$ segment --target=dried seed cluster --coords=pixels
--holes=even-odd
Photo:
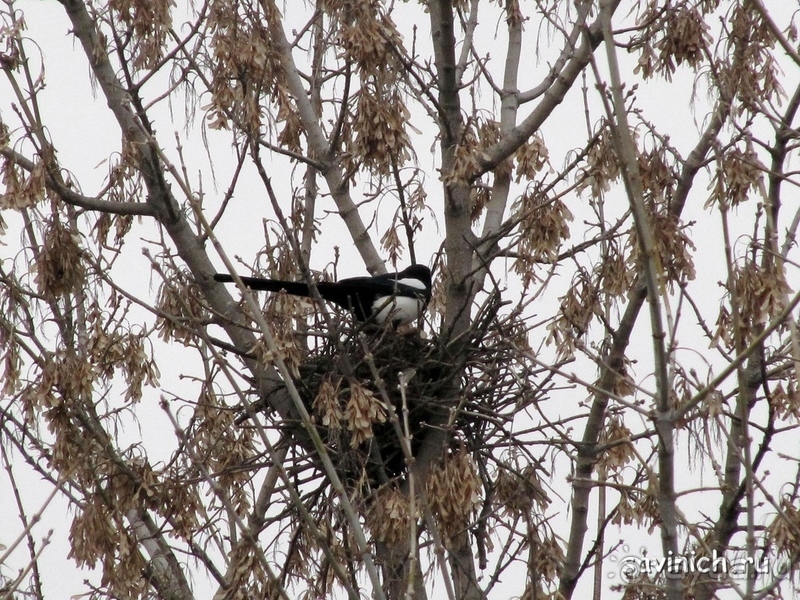
[[[360,384],[353,382],[349,388],[350,397],[345,407],[344,418],[352,434],[350,442],[351,447],[358,446],[373,436],[373,425],[386,422],[386,407],[369,389]]]
[[[515,271],[523,278],[523,282],[526,286],[530,284],[534,276],[533,263],[555,261],[562,243],[569,237],[569,224],[573,219],[573,215],[561,199],[551,199],[534,192],[528,192],[517,201],[512,208],[519,223],[519,239],[518,244],[519,256],[514,264]]]
[[[162,58],[165,44],[172,26],[172,16],[171,11],[175,6],[174,0],[110,0],[107,7],[114,12],[114,17],[123,23],[129,30],[131,34],[131,44],[126,50],[132,54],[131,65],[138,70],[143,70],[155,67]]]
[[[470,455],[464,447],[446,456],[441,463],[433,469],[426,484],[427,499],[432,512],[436,517],[440,531],[447,546],[448,541],[463,533],[480,503],[481,482],[475,465]]]
[[[367,522],[376,540],[392,545],[396,545],[408,538],[411,521],[411,504],[409,498],[395,487],[391,486],[385,486],[379,489],[369,510]],[[421,517],[418,503],[414,520]]]
[[[36,280],[40,293],[49,298],[56,298],[81,289],[85,282],[86,275],[79,234],[75,229],[62,223],[57,219],[53,219],[44,234],[44,242],[35,262]]]
[[[177,341],[187,346],[197,342],[196,335],[192,330],[197,326],[199,322],[207,318],[207,312],[201,293],[193,279],[180,271],[175,271],[169,281],[163,281],[157,297],[156,308],[159,314],[156,323],[160,338],[166,341],[172,340]]]
[[[46,171],[44,162],[40,161],[36,163],[33,169],[29,172],[24,171],[11,160],[2,160],[2,176],[0,180],[3,190],[0,194],[0,208],[4,209],[21,210],[33,206],[45,198],[45,185]],[[0,135],[4,134],[0,129]]]

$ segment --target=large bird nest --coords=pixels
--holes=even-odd
[[[312,357],[301,370],[303,376],[298,383],[302,398],[317,421],[324,439],[335,454],[337,464],[350,477],[358,478],[366,474],[372,482],[381,483],[404,472],[408,451],[413,454],[429,426],[443,426],[458,413],[453,399],[461,387],[456,370],[436,340],[425,339],[417,331],[401,335],[383,331],[373,336],[361,334],[328,344],[321,353]]]
[[[535,418],[540,401],[552,386],[552,369],[541,365],[529,345],[530,330],[518,310],[499,317],[499,296],[489,295],[469,330],[453,341],[452,337],[358,326],[348,322],[328,327],[320,319],[302,333],[289,332],[306,347],[302,354],[295,353],[294,384],[345,490],[334,488],[304,424],[267,411],[266,422],[272,432],[281,432],[282,467],[298,491],[303,515],[308,515],[331,536],[331,543],[356,569],[360,559],[354,547],[352,525],[342,508],[342,493],[355,508],[375,541],[394,547],[407,541],[413,525],[425,532],[422,545],[438,537],[445,545],[468,532],[474,541],[481,563],[487,559],[489,532],[500,515],[529,519],[534,508],[543,510],[549,502],[543,477],[548,475],[541,447],[527,441],[546,436],[547,420]],[[303,526],[298,505],[270,516],[268,522],[287,521],[293,532],[286,559],[287,573],[304,578],[310,560],[317,560],[323,572],[328,558],[316,553],[317,541]],[[426,459],[424,479],[408,477],[411,461]],[[243,416],[249,423],[254,411],[251,406]],[[441,454],[432,458],[428,451],[433,447]],[[247,467],[260,463],[257,457]]]
[[[308,350],[294,383],[340,477],[352,489],[372,489],[407,473],[409,455],[414,456],[432,427],[446,432],[450,449],[467,448],[475,456],[491,454],[491,444],[505,444],[506,427],[520,407],[530,404],[541,391],[534,386],[532,365],[521,359],[527,331],[516,332],[496,320],[498,303],[487,303],[485,310],[472,329],[458,344],[447,345],[435,336],[426,337],[418,330],[403,333],[387,328],[342,327],[335,332],[321,337],[323,341]],[[308,438],[300,422],[289,425],[299,468],[310,463],[320,470],[320,459],[301,441]]]

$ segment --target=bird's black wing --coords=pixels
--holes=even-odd
[[[336,282],[317,282],[317,288],[324,299],[353,312],[358,320],[365,321],[372,315],[372,305],[379,296],[389,296],[395,293],[395,280],[385,276],[373,277],[364,276],[343,279]]]
[[[377,296],[387,296],[396,295],[412,297],[427,298],[430,290],[417,288],[397,280],[397,274],[393,273],[369,277],[356,277],[343,279],[333,284],[351,295],[359,292],[367,296],[372,296],[373,301]],[[323,282],[318,285],[325,285]]]
[[[326,299],[354,312],[358,319],[364,321],[371,317],[374,309],[374,303],[380,298],[388,298],[394,296],[403,296],[411,298],[417,298],[423,306],[430,300],[430,289],[421,289],[399,282],[395,273],[368,277],[357,277],[343,279],[331,285],[333,289],[324,291],[320,288],[321,295]]]

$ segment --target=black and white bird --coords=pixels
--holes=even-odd
[[[415,264],[399,272],[374,276],[346,278],[335,282],[318,282],[314,285],[322,298],[351,311],[360,322],[371,320],[381,325],[390,320],[395,326],[415,322],[431,298],[432,281],[430,269],[426,265]],[[243,283],[252,290],[278,292],[282,291],[295,296],[312,297],[308,283],[249,277],[241,277]],[[228,274],[214,274],[215,281],[223,283],[233,283],[233,277]]]

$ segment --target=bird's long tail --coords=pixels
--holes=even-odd
[[[308,285],[304,283],[242,276],[241,280],[247,287],[253,290],[264,291],[278,292],[282,290],[289,294],[300,296],[309,297],[310,293]],[[234,283],[233,277],[228,274],[214,274],[214,280],[221,283]]]

